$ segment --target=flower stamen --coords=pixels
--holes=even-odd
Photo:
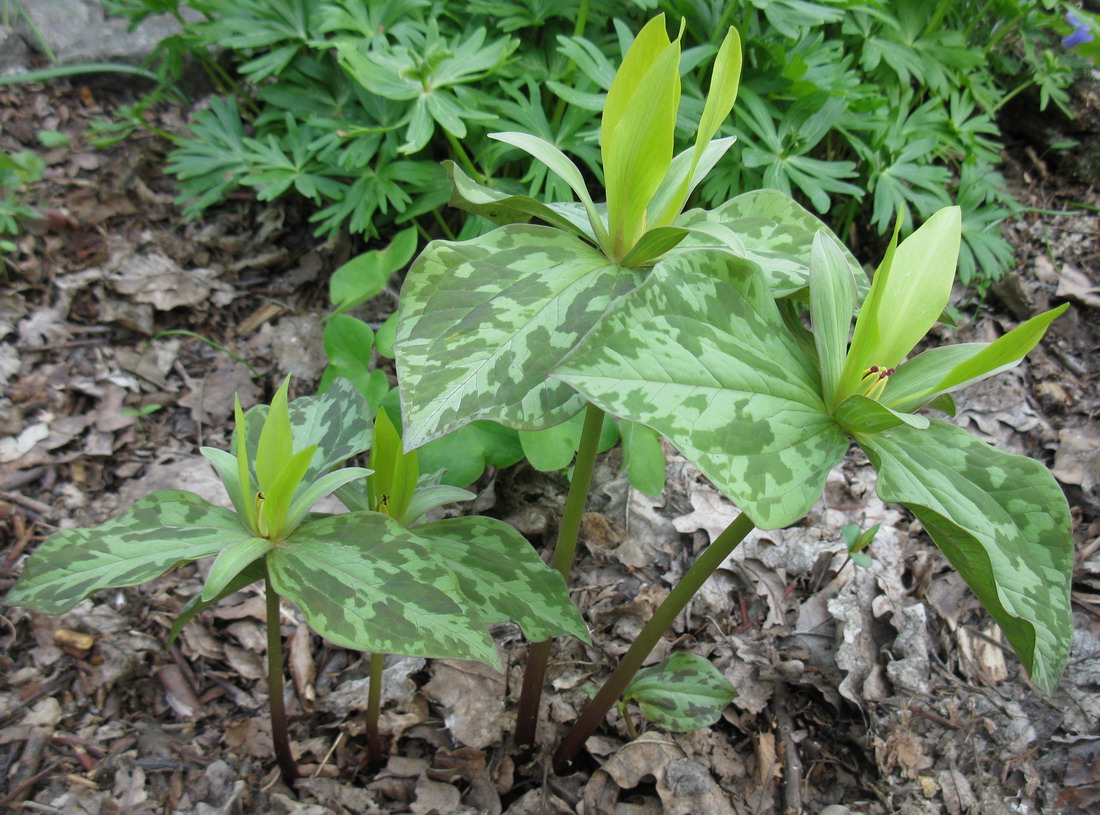
[[[890,375],[894,374],[895,368],[884,368],[874,364],[864,371],[860,385],[860,392],[865,396],[876,401],[881,396],[885,389]]]

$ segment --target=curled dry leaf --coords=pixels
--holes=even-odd
[[[308,625],[300,622],[289,641],[289,671],[297,692],[299,700],[306,711],[310,712],[314,709],[316,700],[316,689],[314,683],[316,676],[316,668],[312,653],[312,635]]]

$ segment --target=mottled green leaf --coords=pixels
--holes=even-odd
[[[1066,662],[1071,636],[1070,587],[1074,553],[1066,498],[1048,470],[1038,461],[996,450],[960,428],[935,419],[926,431],[903,426],[857,440],[879,472],[878,493],[882,499],[907,505],[1000,626],[1037,686],[1052,694]]]
[[[612,310],[553,374],[575,387],[592,402],[616,416],[645,424],[668,438],[763,529],[781,528],[801,518],[821,495],[826,475],[847,449],[848,439],[824,412],[817,367],[787,330],[762,275],[726,253],[701,251],[662,261],[643,285],[618,301]],[[716,267],[733,266],[732,285],[716,279]],[[706,276],[696,269],[709,266]]]
[[[96,527],[64,530],[53,535],[40,545],[27,563],[18,582],[5,599],[8,604],[25,606],[46,614],[59,614],[69,610],[87,596],[102,589],[137,585],[158,577],[173,566],[214,555],[230,544],[254,537],[230,510],[213,506],[192,493],[165,489],[140,500],[119,516]]]
[[[517,429],[540,429],[560,422],[579,412],[585,402],[566,385],[546,378],[547,374],[602,315],[612,300],[640,282],[640,273],[613,265],[597,250],[572,235],[548,227],[511,224],[468,242],[432,242],[415,262],[405,282],[395,345],[404,421],[404,444],[409,450],[477,419],[490,419]]]
[[[308,520],[268,555],[268,566],[275,590],[296,604],[315,631],[337,645],[361,650],[414,656],[476,659],[499,668],[498,656],[478,609],[464,597],[449,565],[430,549],[427,541],[382,513],[357,512]]]
[[[731,683],[704,657],[695,654],[676,652],[661,664],[640,669],[623,694],[624,701],[635,700],[648,719],[674,732],[689,732],[707,727],[719,720],[724,709],[738,695]]]
[[[564,580],[557,571],[548,567],[528,541],[511,526],[491,518],[474,516],[444,520],[419,526],[415,530],[418,535],[431,539],[430,547],[448,562],[458,582],[460,590],[487,623],[511,621],[519,625],[527,639],[534,641],[570,634],[588,642],[588,633],[584,621],[572,603]]]
[[[836,238],[824,223],[785,194],[774,190],[757,190],[740,195],[712,210],[689,210],[676,219],[674,225],[695,230],[704,229],[709,225],[723,227],[726,234],[734,237],[737,246],[730,248],[723,242],[694,231],[672,253],[684,253],[707,246],[726,249],[759,264],[775,297],[789,296],[807,286],[813,240],[817,232],[824,232]],[[859,264],[847,249],[842,249],[862,293],[867,290],[866,276]]]

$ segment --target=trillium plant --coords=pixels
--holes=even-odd
[[[503,225],[468,242],[438,241],[429,244],[412,266],[402,288],[395,347],[406,447],[412,449],[481,418],[520,430],[546,430],[584,413],[572,478],[552,563],[565,576],[569,573],[605,412],[562,379],[548,376],[606,316],[609,308],[663,267],[678,268],[692,256],[723,254],[761,271],[770,289],[783,296],[805,289],[813,236],[827,227],[788,197],[770,189],[741,195],[712,210],[683,210],[690,194],[734,141],[734,136],[717,136],[732,108],[737,93],[741,63],[739,36],[729,28],[716,56],[708,94],[690,147],[674,155],[681,84],[679,39],[669,40],[663,15],[647,23],[630,46],[606,96],[601,125],[601,153],[607,203],[596,203],[576,165],[554,145],[527,133],[496,133],[493,138],[527,152],[566,182],[578,200],[546,204],[525,196],[507,195],[475,182],[452,164],[455,204]],[[517,716],[516,742],[532,744],[550,641],[532,646]],[[638,463],[661,455],[657,437],[647,425],[622,422],[625,460]],[[859,269],[853,257],[841,250],[854,275]],[[630,467],[631,481],[644,490],[643,482]]]
[[[335,645],[372,652],[372,676],[368,728],[372,757],[379,757],[377,722],[381,658],[385,653],[480,660],[499,669],[499,659],[486,625],[511,619],[529,636],[537,639],[568,634],[587,639],[587,632],[559,574],[546,566],[523,536],[500,520],[473,516],[420,523],[426,513],[444,503],[471,497],[467,492],[438,484],[439,473],[420,478],[415,455],[403,455],[397,432],[384,412],[373,429],[365,399],[347,379],[337,379],[325,394],[288,401],[288,380],[268,405],[255,406],[246,415],[237,401],[232,452],[203,448],[226,488],[234,510],[212,505],[193,493],[171,490],[156,492],[101,526],[57,532],[36,550],[6,601],[48,614],[62,614],[97,590],[141,584],[180,564],[213,557],[202,592],[185,607],[170,635],[174,638],[186,622],[205,607],[257,581],[264,581],[267,606],[269,697],[276,757],[288,784],[298,776],[289,741],[283,699],[280,596],[292,601],[312,628]],[[351,511],[332,515],[309,512],[315,503],[335,490]],[[370,448],[370,469],[339,465]]]
[[[1051,693],[1066,663],[1071,631],[1069,595],[1072,558],[1069,511],[1064,495],[1047,468],[1032,459],[999,451],[946,421],[917,412],[928,406],[953,412],[953,391],[1017,364],[1067,305],[1034,317],[992,343],[964,343],[937,347],[909,356],[947,306],[960,246],[961,219],[958,208],[942,209],[899,245],[896,233],[851,329],[858,303],[856,281],[843,248],[824,231],[813,238],[809,270],[808,310],[812,331],[787,318],[760,269],[720,251],[684,255],[652,271],[645,283],[619,300],[553,373],[600,408],[665,434],[743,513],[716,539],[669,594],[556,753],[555,766],[564,770],[671,622],[697,590],[753,527],[777,529],[798,521],[821,496],[827,474],[855,441],[877,470],[879,497],[906,505],[996,620],[1037,686]]]

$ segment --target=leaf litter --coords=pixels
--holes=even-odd
[[[960,398],[959,419],[986,439],[1051,463],[1070,497],[1079,552],[1073,652],[1055,699],[1034,692],[1001,636],[913,519],[876,499],[866,461],[850,455],[829,477],[823,502],[796,528],[753,534],[708,582],[649,661],[683,650],[708,658],[739,692],[717,725],[676,735],[649,725],[636,741],[613,713],[590,743],[591,762],[570,778],[553,778],[541,753],[526,761],[512,754],[507,740],[527,647],[510,625],[494,629],[508,671],[504,676],[468,663],[387,657],[380,727],[392,751],[381,771],[366,768],[363,723],[369,661],[311,635],[292,608],[283,608],[294,746],[306,776],[297,795],[274,779],[265,711],[263,597],[252,588],[197,617],[172,649],[164,647],[172,617],[201,589],[200,564],[140,588],[103,592],[56,620],[5,607],[0,638],[0,801],[42,811],[214,813],[561,812],[780,812],[791,799],[822,813],[1088,811],[1100,800],[1100,563],[1096,296],[1094,215],[1024,217],[1009,226],[1024,272],[957,330],[958,340],[988,339],[1055,302],[1076,303],[1027,365]],[[0,536],[5,550],[0,589],[10,588],[24,555],[58,526],[96,524],[152,490],[176,486],[221,501],[217,481],[197,454],[198,445],[227,443],[232,392],[254,404],[291,370],[305,390],[323,368],[318,328],[324,315],[323,281],[347,258],[348,246],[309,245],[304,212],[289,205],[245,205],[183,227],[159,169],[166,146],[148,135],[103,152],[91,152],[78,137],[48,160],[78,186],[47,180],[34,189],[42,207],[56,213],[44,234],[22,237],[0,297]],[[555,741],[690,562],[735,510],[670,449],[668,487],[656,500],[629,488],[612,450],[597,469],[573,596],[594,627],[594,647],[566,639],[555,644],[540,738]],[[484,479],[477,508],[516,522],[538,544],[553,541],[564,487],[560,479],[519,466]],[[34,121],[64,103],[78,119],[102,112],[93,95],[60,86],[3,89],[3,101]],[[866,567],[851,562],[840,529],[853,522],[863,529],[880,523]],[[1048,192],[1028,191],[1033,206],[1051,210],[1055,195],[1096,202],[1094,190]]]

